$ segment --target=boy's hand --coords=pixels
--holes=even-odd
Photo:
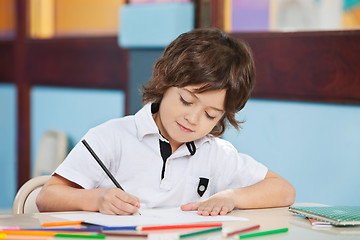
[[[140,207],[139,199],[138,198],[127,193],[118,188],[107,188],[102,191],[99,196],[97,204],[99,212],[104,214],[115,215],[128,215],[132,214],[137,213]]]
[[[234,209],[235,205],[234,201],[235,201],[234,197],[233,190],[229,189],[215,194],[206,200],[201,202],[194,202],[186,204],[181,206],[182,211],[195,211],[197,210],[199,215],[208,216],[224,215],[230,212]]]

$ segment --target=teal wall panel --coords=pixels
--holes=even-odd
[[[239,132],[232,128],[226,131],[223,138],[232,142],[240,152],[247,153],[266,165],[272,170],[284,177],[293,184],[297,191],[297,202],[311,202],[335,205],[360,205],[360,183],[359,179],[360,159],[360,106],[307,103],[257,100],[251,99],[244,109],[237,116],[237,120],[246,120]]]
[[[0,183],[0,191],[1,195],[0,200],[0,209],[7,209],[11,208],[14,196],[15,196],[17,182],[16,181],[16,153],[17,149],[16,146],[17,108],[16,93],[16,89],[14,85],[10,84],[0,84],[0,162],[1,166]]]
[[[130,77],[129,85],[130,93],[129,100],[130,104],[129,109],[130,114],[135,114],[142,106],[142,96],[140,92],[142,85],[143,84],[149,81],[152,75],[152,69],[154,64],[158,58],[162,56],[164,49],[158,48],[160,49],[130,49],[130,64],[129,79]]]
[[[119,11],[119,34],[118,42],[121,47],[130,48],[154,48],[165,47],[182,33],[190,31],[194,28],[194,3],[158,3],[156,4],[128,4],[121,7]]]

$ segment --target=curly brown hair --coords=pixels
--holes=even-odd
[[[225,114],[210,133],[214,136],[221,136],[227,127],[226,120],[238,130],[239,126],[242,122],[236,120],[235,114],[243,108],[249,98],[255,83],[255,68],[251,50],[246,43],[238,39],[232,38],[220,30],[211,28],[204,28],[200,29],[196,29],[181,35],[167,46],[163,54],[154,64],[152,77],[146,85],[143,85],[143,103],[154,102],[160,103],[164,94],[169,87],[177,87],[181,88],[190,85],[194,85],[201,84],[200,88],[195,91],[198,93],[214,90],[226,89],[225,106]]]

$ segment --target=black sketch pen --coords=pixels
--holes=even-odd
[[[108,176],[112,181],[117,188],[119,188],[124,191],[124,190],[114,177],[106,167],[100,159],[89,145],[86,141],[87,140],[83,139],[82,142],[88,150],[98,163]]]

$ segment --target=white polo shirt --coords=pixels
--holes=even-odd
[[[163,161],[160,151],[159,142],[162,138],[152,117],[151,104],[146,104],[141,110],[134,115],[111,120],[89,130],[84,137],[88,143],[120,184],[125,191],[139,198],[141,206],[145,208],[160,207],[173,207],[191,202],[204,200],[214,194],[225,189],[245,187],[256,183],[264,179],[267,172],[267,168],[249,156],[238,152],[231,143],[222,139],[213,137],[205,137],[194,141],[196,148],[196,153],[192,156],[184,143],[166,160],[164,179],[161,179]],[[86,189],[115,187],[113,183],[85,147],[80,141],[69,154],[61,165],[54,172]],[[208,186],[201,197],[198,192],[200,178],[208,179]]]

